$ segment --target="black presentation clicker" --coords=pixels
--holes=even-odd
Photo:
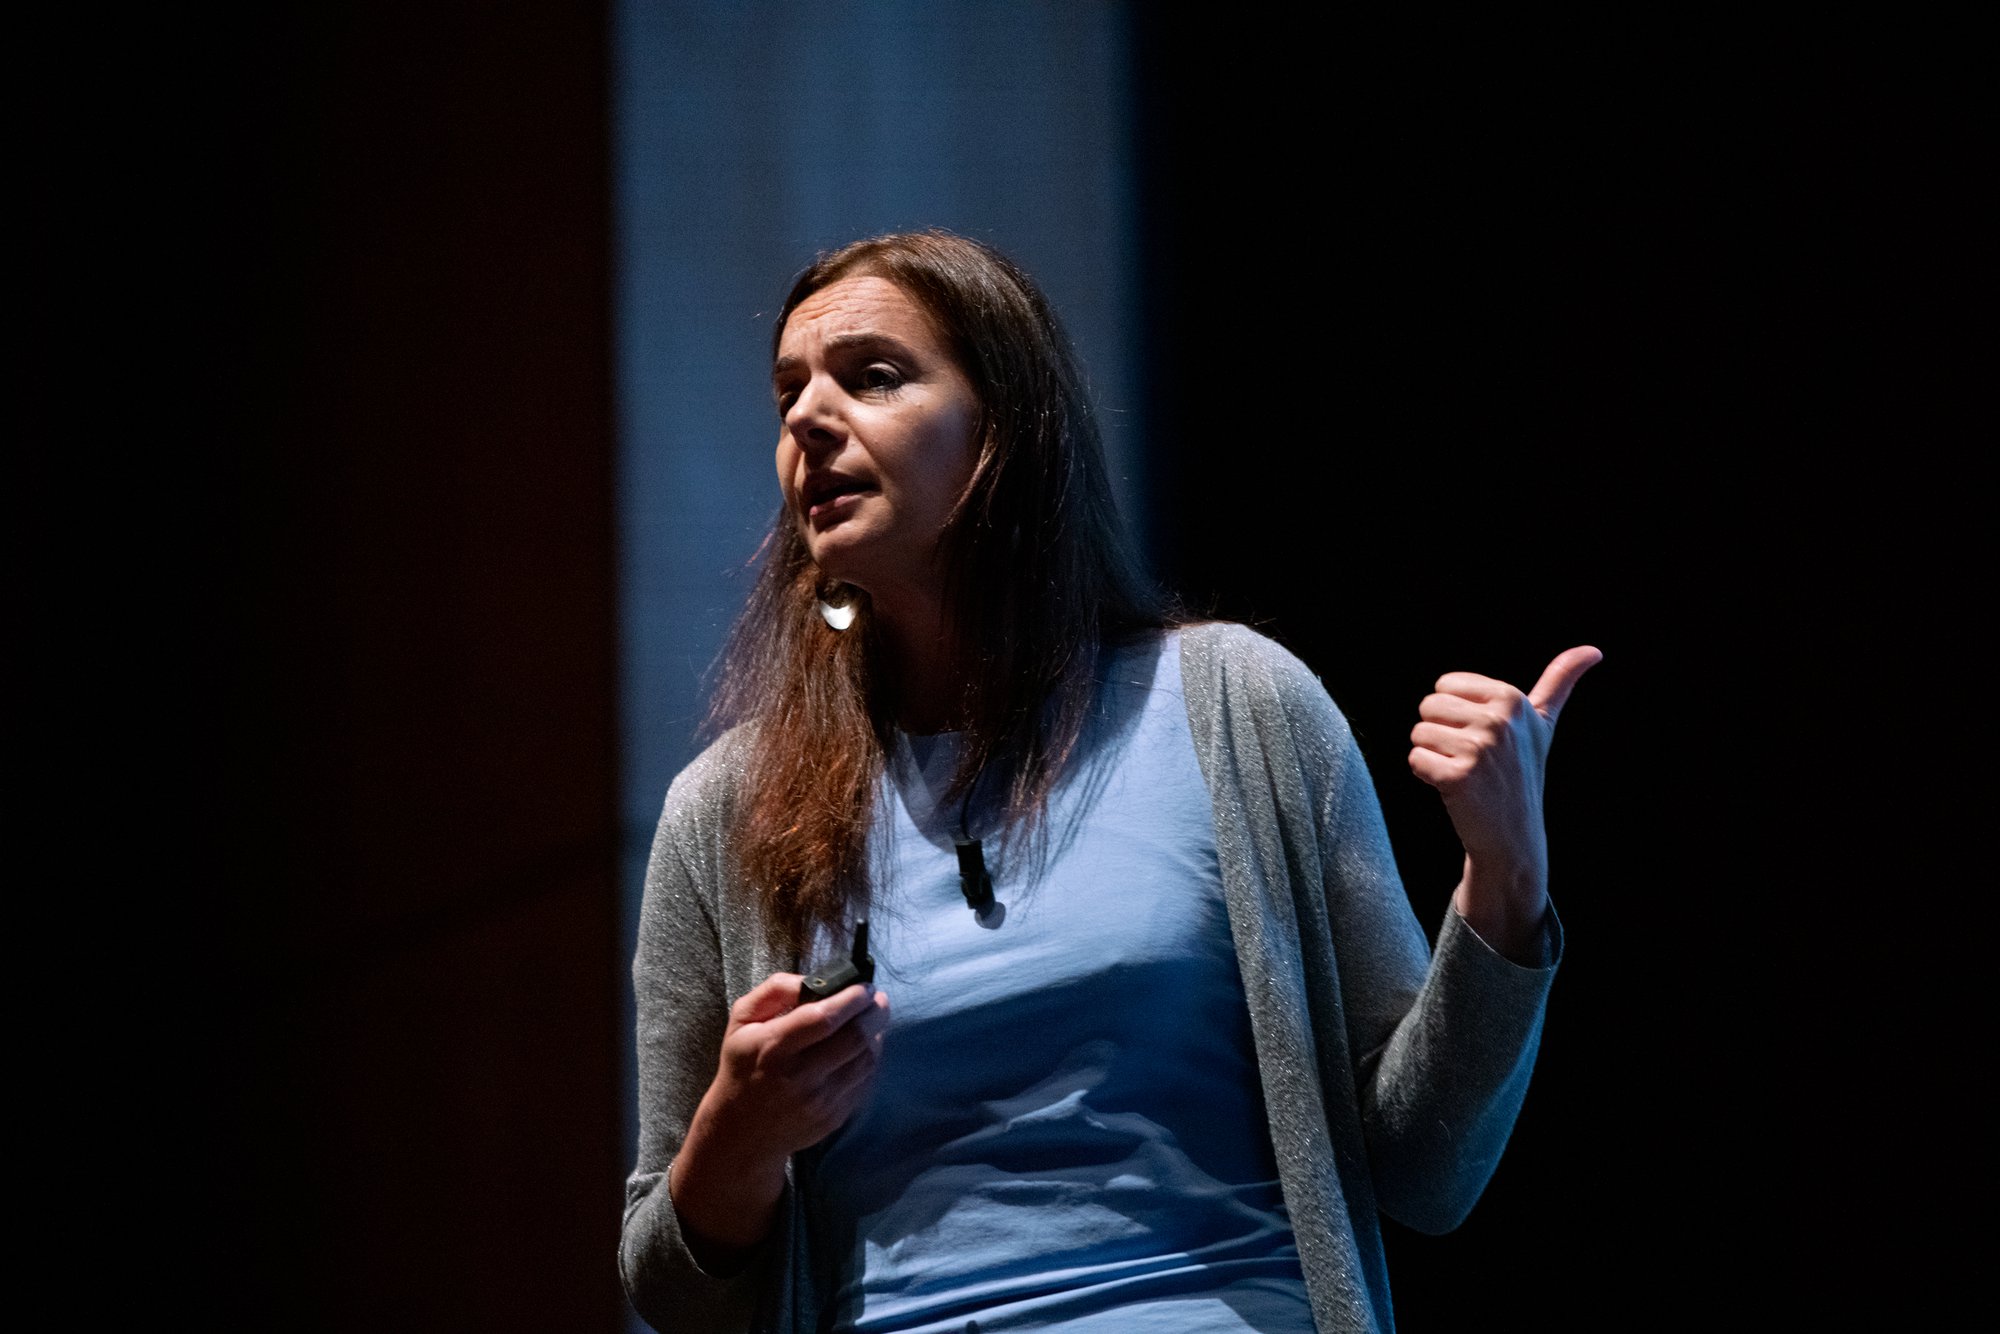
[[[867,952],[868,923],[864,918],[856,922],[850,953],[848,959],[833,961],[801,982],[800,1004],[832,997],[851,985],[871,983],[874,975],[874,962]]]

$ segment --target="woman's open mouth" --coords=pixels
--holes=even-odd
[[[808,519],[818,520],[835,516],[854,506],[862,496],[876,489],[860,479],[833,473],[810,477],[801,492]]]

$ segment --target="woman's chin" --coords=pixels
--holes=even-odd
[[[866,588],[871,581],[869,573],[876,544],[870,543],[857,524],[843,523],[831,528],[809,533],[807,537],[808,552],[821,573],[829,579],[852,586]]]

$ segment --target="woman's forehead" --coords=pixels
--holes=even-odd
[[[858,334],[881,333],[904,342],[940,347],[942,342],[934,321],[924,307],[892,281],[869,273],[842,278],[812,293],[798,304],[788,317],[777,349],[781,358],[804,350],[812,344]]]

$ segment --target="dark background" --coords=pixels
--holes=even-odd
[[[1473,1218],[1442,1240],[1388,1228],[1399,1318],[1411,1330],[1467,1328],[1501,1310],[1532,1328],[1749,1328],[1916,1321],[1949,1290],[1959,1246],[1930,1202],[1950,1193],[1931,1156],[1969,1128],[1939,1057],[1968,984],[1938,958],[1958,788],[1979,772],[1956,700],[1984,655],[1970,643],[1977,524],[1974,264],[1959,76],[1943,40],[1856,23],[1765,33],[1602,20],[1542,28],[1379,30],[1352,61],[1297,32],[1196,40],[1177,24],[1145,29],[1153,202],[1150,283],[1160,563],[1179,586],[1226,615],[1262,624],[1317,668],[1361,735],[1420,919],[1441,915],[1458,866],[1440,804],[1403,766],[1414,705],[1442,670],[1464,667],[1528,685],[1561,648],[1594,642],[1607,656],[1579,685],[1558,731],[1547,793],[1555,896],[1573,945],[1553,996],[1537,1079],[1507,1156]]]
[[[1564,715],[1548,791],[1556,895],[1571,941],[1526,1113],[1485,1201],[1451,1237],[1389,1236],[1404,1328],[1463,1329],[1497,1311],[1536,1328],[1755,1328],[1815,1311],[1921,1310],[1952,1267],[1905,1177],[1923,1139],[1954,1126],[1917,1075],[1911,1034],[1960,969],[1926,965],[1937,891],[1917,862],[1955,786],[1921,759],[1930,687],[1969,676],[1971,470],[1953,388],[1975,372],[1952,43],[1862,28],[1815,31],[1220,29],[1142,11],[1137,21],[1155,562],[1196,607],[1262,625],[1318,669],[1362,736],[1420,917],[1437,920],[1457,872],[1441,810],[1401,764],[1414,705],[1441,671],[1465,667],[1527,684],[1560,648],[1589,641],[1607,652]],[[133,547],[86,616],[72,591],[53,600],[75,629],[50,675],[102,672],[106,744],[137,762],[71,842],[86,919],[45,962],[88,978],[76,1118],[99,1182],[58,1186],[122,1301],[197,1312],[214,1329],[615,1330],[625,1318],[613,1264],[622,1174],[616,915],[608,41],[601,11],[362,7],[116,39],[140,96],[117,135],[71,111],[98,153],[33,205],[50,256],[105,255],[59,268],[34,380],[67,348],[137,347],[146,371],[65,400],[53,418],[76,431]],[[47,787],[102,781],[103,747],[67,747]],[[90,87],[95,37],[62,45],[62,68]]]

